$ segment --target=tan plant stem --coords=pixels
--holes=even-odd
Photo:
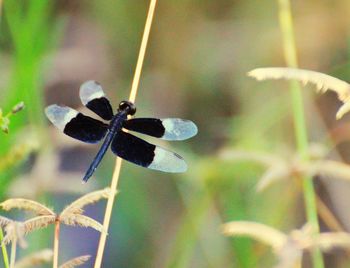
[[[136,67],[133,81],[130,93],[129,100],[134,103],[135,103],[140,78],[147,45],[150,32],[157,0],[151,0],[145,26]],[[110,194],[107,202],[103,226],[105,230],[108,230],[112,212],[114,202],[115,194],[114,194],[117,190],[118,183],[122,161],[121,159],[117,157],[114,171],[110,188],[112,189],[112,193]],[[96,259],[94,268],[101,268],[102,260],[106,241],[107,233],[102,231],[100,238]]]
[[[324,222],[330,229],[330,230],[338,232],[345,232],[344,227],[343,229],[342,225],[333,213],[322,200],[321,198],[317,197],[317,203],[318,213],[320,217]],[[347,257],[350,257],[350,249],[346,248],[344,248]]]
[[[145,26],[145,27],[142,39],[138,58],[136,67],[133,81],[129,97],[129,101],[135,103],[139,83],[143,64],[144,59],[147,46],[150,32],[152,24],[154,13],[157,2],[157,0],[151,0],[151,1],[146,21]]]
[[[318,212],[320,216],[324,222],[331,230],[339,232],[344,232],[344,229],[341,224],[332,212],[326,205],[322,200],[321,198],[317,197],[317,204]]]
[[[11,247],[11,251],[10,264],[10,268],[14,268],[15,266],[16,253],[17,243],[17,238],[15,237],[12,242]]]
[[[53,257],[53,268],[57,268],[58,266],[58,260],[59,244],[60,226],[60,221],[58,220],[57,219],[55,223],[54,240]]]
[[[298,152],[306,161],[307,156],[308,144],[307,128],[306,127],[302,93],[299,85],[296,81],[292,81],[290,84],[294,119],[295,133]],[[281,31],[282,31],[284,51],[286,62],[289,67],[297,68],[298,66],[295,42],[293,24],[291,11],[290,0],[278,0],[279,6],[279,15]],[[317,214],[316,197],[312,179],[313,178],[307,177],[302,178],[303,184],[303,191],[307,222],[312,226],[315,233],[319,233],[319,226]],[[313,249],[312,254],[313,264],[315,268],[323,268],[324,266],[322,255],[320,249]]]

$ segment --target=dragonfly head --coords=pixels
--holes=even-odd
[[[121,101],[119,105],[118,112],[125,111],[126,111],[128,115],[134,115],[136,112],[136,107],[133,102],[127,101]]]

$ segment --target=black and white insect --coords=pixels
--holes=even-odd
[[[137,132],[166,140],[184,140],[192,137],[197,134],[197,127],[192,121],[176,118],[156,119],[158,118],[139,118],[127,119],[128,115],[132,116],[136,113],[136,108],[134,104],[128,101],[121,101],[116,114],[115,114],[100,84],[94,81],[86,81],[80,88],[80,99],[84,105],[103,119],[110,122],[108,124],[85,115],[69,107],[59,106],[55,104],[48,106],[45,110],[46,115],[51,122],[60,130],[67,135],[71,137],[87,143],[95,144],[104,139],[104,141],[101,147],[86,173],[83,179],[84,183],[90,178],[98,166],[107,150],[110,145],[113,153],[122,158],[135,164],[148,168],[165,172],[178,173],[187,171],[187,165],[181,156],[177,154],[145,141],[124,131],[123,128],[128,130]]]

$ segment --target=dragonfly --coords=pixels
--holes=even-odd
[[[101,86],[98,82],[90,80],[81,85],[79,93],[83,105],[100,117],[103,121],[85,115],[69,107],[55,104],[46,107],[45,114],[52,124],[65,134],[73,138],[89,144],[95,144],[104,139],[104,140],[97,154],[83,177],[83,182],[87,182],[97,168],[109,147],[114,154],[123,159],[143,167],[155,170],[172,173],[181,173],[187,171],[187,165],[183,158],[176,153],[150,143],[128,132],[131,131],[166,140],[174,141],[185,140],[190,138],[196,135],[198,131],[197,126],[192,121],[178,118],[167,118],[163,119],[153,118],[127,118],[136,114],[136,107],[132,102],[124,100],[120,102],[116,113],[114,113],[112,107]]]

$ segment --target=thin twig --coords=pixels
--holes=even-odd
[[[16,256],[17,240],[17,238],[15,237],[12,242],[11,247],[11,251],[10,264],[10,268],[14,268]]]
[[[146,50],[149,36],[151,28],[152,22],[157,0],[151,0],[145,26],[136,67],[133,81],[130,93],[129,100],[134,103],[135,102],[141,73]],[[102,259],[104,251],[106,241],[107,233],[102,231],[100,238],[96,259],[94,267],[96,268],[100,268],[102,263]],[[105,230],[108,230],[112,212],[115,195],[114,194],[110,194],[107,202],[103,226]],[[116,192],[118,184],[119,177],[122,161],[121,159],[117,157],[114,171],[110,188],[111,188],[113,192]]]
[[[319,213],[319,215],[327,226],[333,231],[342,232],[344,232],[344,229],[339,221],[329,208],[326,205],[322,200],[321,198],[317,197],[316,202],[317,200],[318,215]]]
[[[129,98],[129,102],[130,101],[134,103],[136,99],[137,92],[141,73],[144,59],[148,41],[149,36],[153,19],[154,12],[156,5],[157,1],[155,0],[151,0],[149,11],[147,17],[144,31],[142,39],[138,58],[135,72],[133,81]]]
[[[58,220],[57,219],[55,223],[54,240],[54,244],[53,261],[53,268],[57,268],[58,266],[58,259],[59,245],[59,241],[60,225],[60,221]]]

